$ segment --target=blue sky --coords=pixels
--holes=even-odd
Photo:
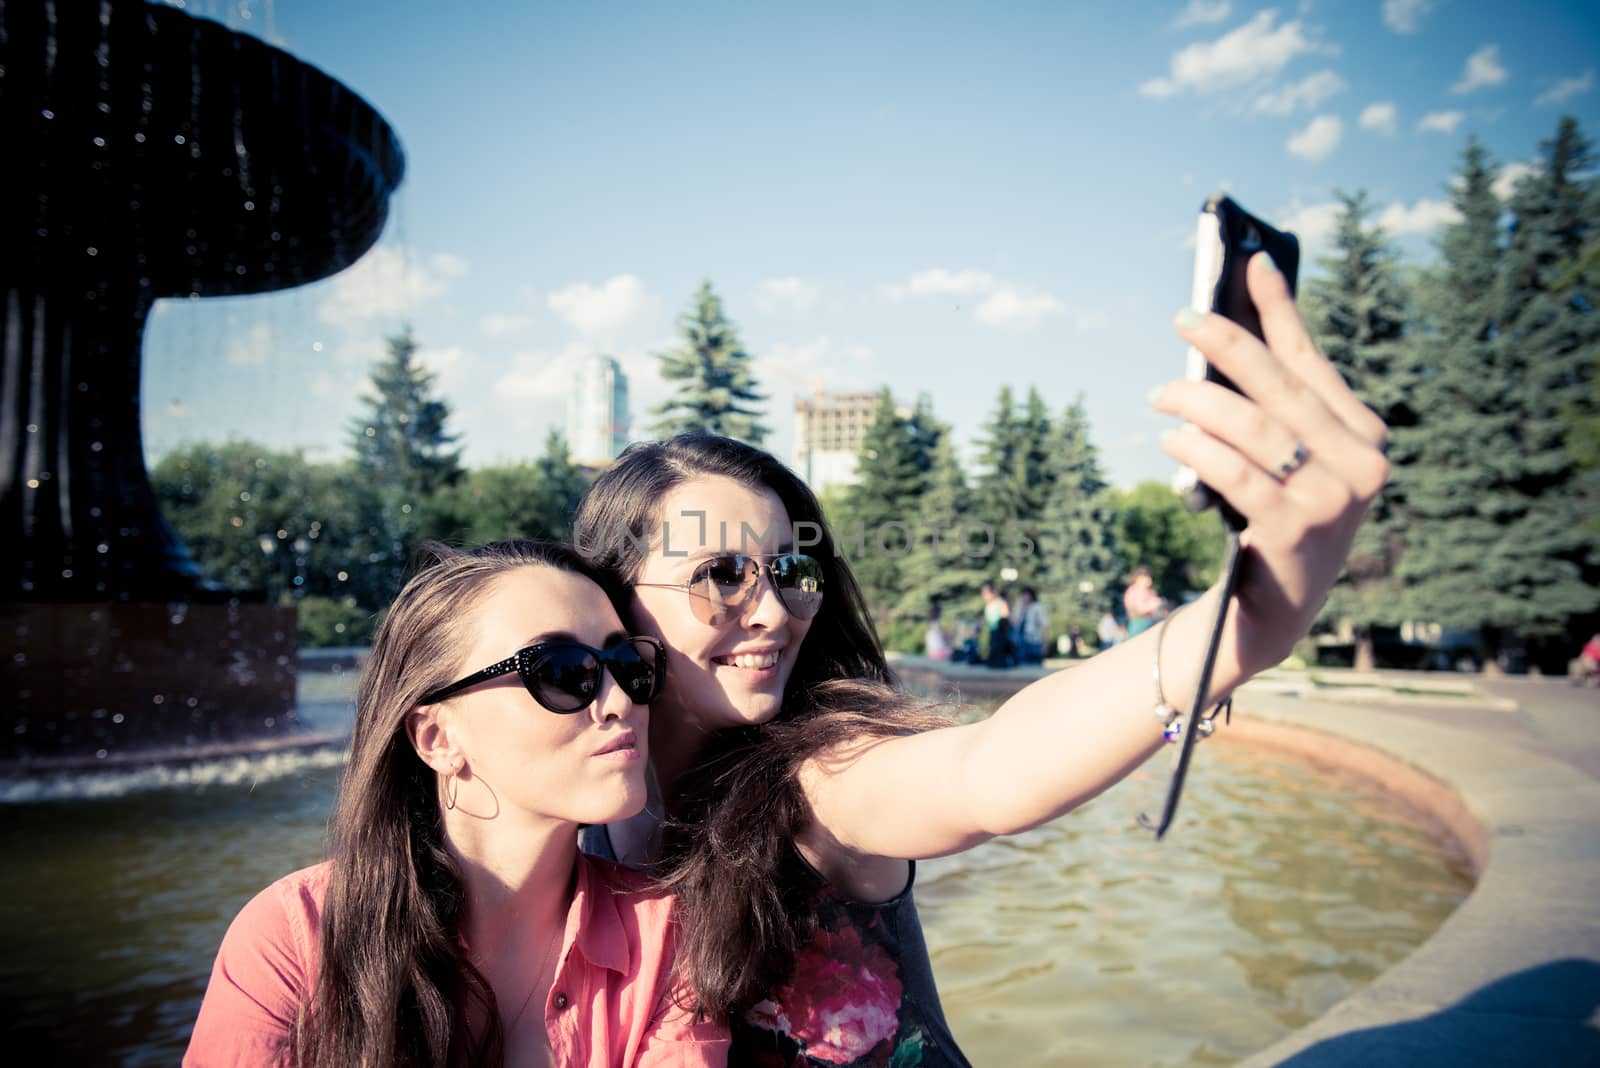
[[[270,297],[160,302],[147,331],[143,395],[146,447],[152,458],[183,442],[243,438],[340,457],[371,361],[403,320],[413,322],[472,466],[526,459],[561,425],[574,362],[597,350],[617,356],[631,377],[637,433],[665,392],[652,354],[675,343],[675,322],[701,280],[710,278],[759,366],[778,455],[789,457],[795,393],[888,386],[907,403],[924,391],[968,451],[1002,384],[1037,387],[1056,411],[1082,393],[1110,477],[1122,486],[1172,473],[1144,395],[1183,367],[1170,316],[1188,297],[1194,211],[1211,191],[1224,188],[1257,214],[1300,233],[1313,257],[1325,242],[1335,188],[1366,190],[1402,251],[1420,263],[1447,215],[1446,187],[1470,133],[1514,176],[1568,112],[1600,139],[1600,10],[1593,2],[1505,4],[1447,0],[1381,0],[1270,6],[1237,3],[559,4],[187,0],[188,10],[262,37],[341,79],[383,112],[404,142],[408,172],[383,239],[360,263],[333,279]]]

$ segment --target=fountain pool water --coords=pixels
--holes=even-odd
[[[917,894],[951,1026],[976,1065],[1224,1065],[1243,1057],[1315,1017],[1403,957],[1430,935],[1471,888],[1464,857],[1364,784],[1229,744],[1209,743],[1176,830],[1159,846],[1132,821],[1164,788],[1163,756],[1107,794],[1053,825],[921,866]],[[0,873],[0,996],[14,1052],[46,1054],[55,1063],[173,1064],[184,1048],[221,934],[242,902],[279,875],[316,860],[339,773],[338,755],[326,750],[164,770],[158,777],[11,784],[0,845],[9,862]],[[300,710],[329,724],[346,717],[353,677],[302,673]]]

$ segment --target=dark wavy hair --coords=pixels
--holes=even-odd
[[[579,552],[626,584],[636,580],[661,519],[660,503],[671,490],[696,477],[725,477],[754,490],[771,490],[782,503],[805,551],[821,562],[825,595],[799,652],[777,716],[769,723],[718,731],[693,768],[671,789],[658,872],[661,885],[679,896],[679,962],[700,1012],[719,1018],[759,1000],[791,978],[797,951],[814,929],[815,918],[794,843],[809,817],[797,773],[807,758],[852,740],[914,733],[950,722],[927,705],[898,690],[856,580],[837,549],[816,497],[794,473],[767,452],[733,439],[704,433],[632,445],[590,485],[578,506],[571,530]]]
[[[329,828],[330,877],[321,918],[321,960],[314,995],[301,1009],[288,1052],[300,1068],[345,1068],[352,1065],[433,1066],[502,1065],[504,1053],[502,1028],[493,990],[467,958],[458,938],[466,898],[461,875],[445,841],[435,774],[410,744],[404,720],[425,693],[450,683],[470,638],[476,610],[497,578],[527,566],[548,567],[589,577],[616,603],[618,587],[567,545],[510,539],[467,551],[432,542],[419,550],[411,573],[379,626],[358,689],[351,749]]]

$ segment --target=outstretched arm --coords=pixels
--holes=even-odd
[[[1244,569],[1227,616],[1210,692],[1221,697],[1259,671],[1278,663],[1309,629],[1340,572],[1358,527],[1387,478],[1386,428],[1314,347],[1281,274],[1262,253],[1249,263],[1248,288],[1262,318],[1266,344],[1217,314],[1180,313],[1178,331],[1242,388],[1243,396],[1211,382],[1173,381],[1161,389],[1154,406],[1186,420],[1163,444],[1171,457],[1191,467],[1246,517]],[[1158,640],[1165,699],[1181,707],[1192,696],[1220,590],[1214,587],[1196,604],[1143,635],[1022,689],[986,721],[824,754],[808,763],[800,776],[816,822],[802,841],[826,862],[835,854],[915,859],[957,852],[996,835],[1020,832],[1065,813],[1123,778],[1163,744],[1152,675]],[[1303,446],[1310,459],[1285,476],[1283,466]]]

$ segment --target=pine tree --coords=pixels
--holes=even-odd
[[[1487,596],[1481,618],[1491,651],[1503,631],[1536,638],[1561,635],[1572,617],[1600,609],[1600,591],[1593,586],[1596,540],[1586,525],[1584,483],[1569,446],[1567,426],[1593,404],[1592,383],[1600,326],[1595,310],[1600,273],[1584,267],[1584,257],[1596,229],[1593,181],[1583,179],[1593,163],[1588,143],[1571,117],[1561,119],[1555,138],[1541,144],[1541,167],[1518,184],[1510,203],[1513,221],[1504,257],[1502,317],[1499,334],[1517,417],[1510,453],[1497,457],[1503,491],[1494,502],[1503,537],[1481,570]]]
[[[456,436],[448,432],[449,406],[434,394],[435,376],[416,359],[417,344],[409,326],[388,339],[389,354],[372,368],[371,394],[363,399],[365,410],[351,425],[357,485],[353,489],[361,524],[356,541],[364,556],[352,578],[353,592],[361,604],[372,609],[384,607],[399,587],[410,553],[426,535],[441,532],[447,491],[463,476]]]
[[[985,542],[971,527],[971,495],[948,426],[937,426],[926,487],[915,509],[916,538],[911,552],[900,563],[901,594],[894,611],[903,619],[924,619],[934,603],[961,611],[975,610],[979,587],[984,580],[988,564],[987,555],[975,556]]]
[[[1046,599],[1055,626],[1061,633],[1075,623],[1086,633],[1093,633],[1101,614],[1115,605],[1124,575],[1115,501],[1101,468],[1098,452],[1090,438],[1088,420],[1080,397],[1056,421],[1047,446],[1048,468],[1043,483],[1048,492],[1041,506],[1041,536],[1039,542],[1044,583],[1051,592]]]
[[[993,545],[993,552],[987,563],[991,580],[998,581],[998,571],[1005,566],[1015,567],[1031,583],[1038,559],[1027,549],[1030,543],[1025,526],[1032,502],[1027,482],[1028,430],[1024,417],[1019,417],[1011,388],[1003,385],[997,397],[994,415],[983,428],[979,441],[979,472],[974,489],[973,516],[986,526]]]
[[[1343,208],[1336,225],[1333,255],[1320,260],[1328,275],[1310,285],[1318,315],[1310,325],[1323,352],[1360,398],[1393,426],[1417,422],[1411,408],[1414,354],[1405,337],[1409,310],[1392,251],[1381,228],[1365,223],[1370,210],[1364,193],[1339,193]],[[1372,625],[1403,622],[1400,582],[1395,573],[1404,527],[1403,506],[1396,486],[1390,486],[1380,496],[1357,535],[1343,575],[1331,593],[1321,617],[1326,622],[1348,622],[1355,630],[1357,667],[1373,667]]]
[[[735,438],[760,446],[770,429],[761,422],[764,395],[758,391],[749,355],[744,349],[733,324],[725,317],[720,298],[715,295],[709,280],[701,283],[692,308],[678,319],[684,342],[680,348],[659,354],[662,378],[680,383],[674,396],[653,410],[659,418],[652,431],[663,438],[685,431],[703,431]]]
[[[912,414],[902,416],[886,387],[865,436],[857,467],[857,480],[845,493],[839,531],[845,546],[859,545],[859,551],[848,560],[880,628],[886,628],[903,592],[900,563],[910,553],[915,534],[916,511],[927,485],[937,427],[924,398]]]
[[[1452,628],[1471,629],[1485,622],[1484,608],[1495,594],[1495,580],[1485,574],[1517,505],[1502,477],[1508,460],[1518,454],[1519,403],[1509,349],[1500,336],[1501,203],[1493,190],[1494,166],[1475,138],[1468,145],[1450,198],[1459,220],[1447,226],[1439,242],[1440,264],[1425,277],[1418,296],[1425,324],[1415,337],[1421,372],[1415,384],[1415,410],[1426,413],[1426,424],[1391,428],[1391,491],[1404,499],[1410,520],[1397,572],[1406,585],[1406,608],[1417,619]]]

